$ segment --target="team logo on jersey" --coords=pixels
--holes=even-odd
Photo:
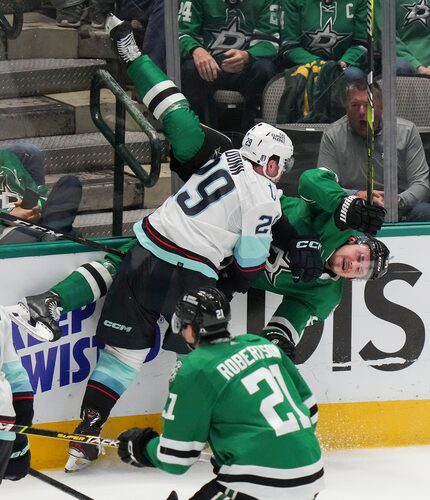
[[[169,383],[172,383],[175,379],[177,375],[177,374],[182,366],[182,362],[181,360],[177,360],[173,369],[169,377]]]
[[[332,29],[333,23],[331,19],[329,19],[323,28],[314,32],[307,32],[306,35],[310,40],[309,48],[313,51],[321,51],[325,52],[328,56],[332,57],[336,48],[342,41],[350,36],[350,34],[346,34],[338,33]]]
[[[418,2],[413,3],[415,4],[403,5],[403,8],[406,9],[407,13],[404,18],[404,26],[407,26],[415,22],[421,23],[426,29],[428,27],[428,23],[430,16],[430,7],[427,3],[427,0],[422,0]]]
[[[271,245],[270,253],[268,258],[266,262],[265,273],[267,279],[272,285],[276,286],[276,278],[284,272],[291,272],[289,261],[285,252]]]
[[[208,47],[211,53],[215,56],[223,53],[231,49],[236,49],[240,50],[246,47],[251,37],[239,29],[240,23],[239,19],[235,18],[228,26],[218,31],[212,30],[208,31],[213,38],[213,42],[210,43]]]

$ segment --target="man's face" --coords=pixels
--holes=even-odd
[[[358,134],[361,136],[366,137],[367,133],[367,104],[368,102],[366,90],[353,90],[349,92],[346,107],[346,111],[351,128]],[[374,102],[374,129],[379,129],[382,112],[382,102],[380,97],[375,95]]]
[[[370,250],[367,244],[357,244],[353,241],[349,241],[348,243],[337,249],[329,259],[326,266],[335,274],[344,278],[357,279],[366,279],[368,275],[371,264],[370,259]]]

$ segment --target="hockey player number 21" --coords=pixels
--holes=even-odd
[[[260,390],[259,384],[263,381],[265,381],[273,393],[266,397],[261,401],[260,410],[263,416],[278,436],[298,431],[302,428],[309,428],[312,424],[310,418],[306,415],[298,408],[293,399],[282,376],[278,365],[272,365],[268,368],[260,368],[243,378],[242,383],[250,394],[254,394]],[[281,418],[275,409],[278,404],[285,402],[286,399],[293,411],[286,413],[285,418]]]

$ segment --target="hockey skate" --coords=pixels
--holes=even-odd
[[[69,457],[65,467],[65,472],[68,473],[79,471],[85,468],[93,461],[97,459],[101,452],[104,454],[104,449],[100,446],[71,442],[69,445]],[[100,413],[95,410],[85,408],[83,415],[83,421],[75,428],[74,433],[86,435],[99,436],[101,431],[101,426],[97,425],[101,418]]]
[[[49,291],[38,295],[26,297],[20,300],[16,306],[7,309],[11,315],[12,319],[38,340],[47,341],[56,341],[61,337],[62,333],[61,329],[57,323],[60,318],[62,309],[59,302],[59,296]]]
[[[126,63],[130,63],[142,55],[136,43],[131,25],[128,21],[122,21],[112,14],[108,14],[106,21],[106,30],[109,35],[115,50],[121,60]]]

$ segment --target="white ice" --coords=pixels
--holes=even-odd
[[[430,498],[430,446],[415,446],[413,447],[336,451],[325,453],[326,489],[319,495],[318,500],[425,500]],[[108,457],[93,464],[88,469],[70,475],[58,470],[43,471],[48,475],[68,485],[95,500],[165,500],[173,489],[177,492],[181,500],[187,499],[206,482],[213,477],[210,466],[207,462],[198,462],[183,476],[174,476],[149,468],[139,469],[123,464],[111,452]],[[0,499],[26,500],[33,499],[54,500],[72,499],[73,497],[33,477],[27,477],[18,482],[4,481],[0,486]]]

